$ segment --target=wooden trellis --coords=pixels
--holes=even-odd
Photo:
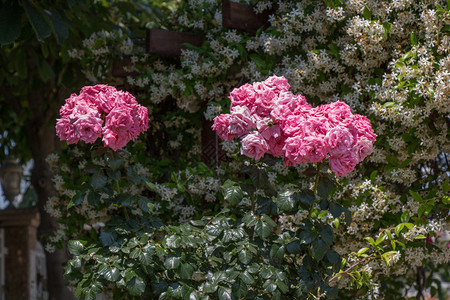
[[[193,33],[172,31],[160,29],[147,29],[146,34],[146,53],[170,57],[180,57],[182,50],[186,48],[185,44],[190,44],[200,48],[204,40],[204,36]],[[266,10],[259,14],[255,13],[252,6],[237,3],[229,1],[222,1],[222,24],[225,28],[234,29],[252,34],[255,34],[261,28],[267,28],[269,15],[273,13],[276,8],[270,10]],[[201,138],[202,142],[202,160],[211,167],[215,167],[219,166],[220,161],[226,161],[226,156],[225,152],[219,145],[219,140],[217,134],[211,130],[212,122],[203,118]],[[124,67],[132,65],[129,56],[115,61],[113,65],[113,76],[118,77],[136,76],[137,72],[128,72]]]

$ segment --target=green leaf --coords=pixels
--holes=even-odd
[[[225,201],[227,201],[231,206],[235,206],[238,205],[244,196],[244,194],[240,186],[232,186],[224,189],[223,192]]]
[[[108,247],[114,244],[115,242],[115,238],[113,234],[109,232],[103,231],[100,234],[99,238],[103,245],[107,247]]]
[[[6,45],[12,43],[20,36],[21,30],[21,17],[20,12],[15,4],[11,5],[7,5],[3,4],[3,6],[0,10],[0,46]]]
[[[330,178],[326,177],[320,177],[319,179],[317,193],[318,191],[318,194],[321,198],[326,199],[328,198],[333,189],[335,184],[334,183]]]
[[[113,267],[109,268],[109,266],[103,276],[106,280],[115,282],[116,280],[117,282],[120,277],[120,271],[117,267]]]
[[[402,231],[405,226],[404,223],[400,223],[402,224],[398,224],[395,228],[395,232],[396,236],[399,236],[400,232]]]
[[[231,290],[227,288],[221,287],[220,287],[218,291],[218,296],[219,300],[231,300],[233,299]]]
[[[367,20],[371,20],[372,16],[371,12],[367,6],[365,4],[363,12],[363,17]]]
[[[40,42],[44,41],[44,39],[48,38],[51,34],[51,28],[47,21],[44,17],[43,13],[42,13],[27,0],[26,0],[22,2],[23,6],[29,21],[33,28],[36,34],[37,38]]]
[[[274,292],[276,290],[277,286],[271,279],[269,279],[265,281],[263,285],[264,290],[270,293]]]
[[[282,281],[277,281],[275,282],[280,291],[284,294],[288,292],[289,291],[289,287]]]
[[[271,259],[280,261],[281,260],[283,259],[285,252],[285,247],[282,245],[280,246],[276,244],[273,244],[270,251],[270,255],[269,253]]]
[[[294,192],[290,190],[286,190],[286,191],[279,193],[277,199],[276,203],[279,210],[283,212],[287,212],[292,211],[295,207],[296,209],[297,201],[297,197],[294,197]]]
[[[75,240],[70,240],[68,243],[68,249],[70,254],[75,255],[80,255],[82,250],[84,249],[84,248],[83,244],[79,241]]]
[[[174,235],[167,237],[165,240],[166,244],[169,248],[176,249],[180,246],[181,239],[180,237],[176,235]]]
[[[300,203],[304,204],[306,207],[310,207],[313,205],[315,198],[315,197],[312,191],[307,190],[305,191],[301,191],[298,193],[297,193]]]
[[[180,263],[180,257],[176,257],[172,256],[167,258],[166,259],[164,263],[164,267],[167,269],[175,269],[179,267]]]
[[[38,74],[42,80],[43,82],[47,82],[52,79],[53,79],[55,75],[53,70],[50,64],[45,60],[41,60],[38,67]]]
[[[254,279],[252,275],[249,272],[245,271],[241,273],[240,274],[239,276],[241,280],[245,283],[249,285],[252,285],[254,283]]]
[[[69,31],[66,23],[60,14],[55,10],[46,10],[46,12],[53,25],[53,29],[55,33],[57,41],[61,45],[68,36],[69,35]]]
[[[103,175],[103,171],[102,170],[98,170],[92,175],[91,180],[91,186],[95,189],[99,189],[105,186],[107,182],[107,177]]]
[[[389,22],[384,22],[383,25],[384,34],[387,39],[390,33],[392,28],[392,24]]]
[[[300,241],[296,240],[293,241],[286,245],[286,250],[291,254],[297,254],[301,253],[302,249],[301,248]]]
[[[416,192],[412,190],[409,190],[409,192],[415,201],[422,202],[423,202],[423,198]]]
[[[146,286],[145,282],[144,281],[141,277],[137,276],[136,276],[127,283],[127,289],[130,294],[134,296],[138,296],[144,293]]]
[[[272,230],[272,228],[269,224],[259,219],[255,226],[255,233],[260,237],[263,239],[267,238],[270,234]]]
[[[412,33],[411,31],[410,38],[411,45],[416,46],[418,43],[418,39],[414,31]]]
[[[87,196],[87,200],[89,204],[93,206],[97,206],[100,202],[100,199],[101,197],[99,193],[93,191],[89,191]]]
[[[249,264],[251,261],[253,257],[253,255],[250,250],[245,249],[241,249],[243,250],[239,251],[238,257],[241,262],[241,263],[245,264]]]
[[[190,264],[188,263],[184,263],[186,264],[181,264],[180,268],[179,273],[178,273],[181,279],[183,279],[190,280],[194,271],[194,267]]]
[[[300,241],[303,244],[309,244],[313,241],[317,239],[317,233],[311,230],[302,230],[299,235]]]
[[[144,265],[147,266],[149,266],[152,262],[152,254],[147,252],[141,252],[139,256],[139,262]]]
[[[330,202],[329,204],[329,208],[330,212],[334,218],[339,218],[344,210],[342,206],[334,202]]]
[[[403,223],[407,223],[408,222],[410,218],[409,211],[404,211],[406,212],[403,212],[401,216],[401,220]]]
[[[449,185],[449,181],[447,180],[446,180],[442,183],[443,193],[446,194],[449,192],[450,187]]]
[[[311,253],[313,258],[318,261],[322,260],[322,259],[326,253],[328,251],[329,247],[324,241],[319,239],[320,240],[314,240],[311,244]]]

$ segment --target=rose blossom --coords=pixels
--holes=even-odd
[[[328,117],[329,123],[333,126],[346,126],[350,124],[353,120],[353,115],[349,106],[343,102],[339,101],[336,101],[336,102],[329,104],[330,110],[328,113]]]
[[[281,137],[275,138],[276,137],[272,137],[268,139],[267,138],[267,142],[269,147],[269,151],[274,157],[278,157],[282,156],[285,152],[283,149],[285,144],[285,138]]]
[[[229,128],[230,122],[229,124],[230,118],[230,114],[222,114],[214,118],[213,122],[214,122],[211,128],[215,131],[220,138],[226,141],[231,142],[237,135],[231,133]]]
[[[59,111],[61,117],[66,117],[73,113],[73,108],[75,107],[78,97],[76,94],[71,94],[70,97],[65,100],[65,105],[62,106]]]
[[[262,117],[268,117],[270,114],[271,110],[272,110],[277,99],[277,94],[270,90],[263,90],[259,92],[258,92],[256,96],[256,99],[254,104],[256,108],[255,112]]]
[[[305,136],[319,136],[323,138],[326,134],[328,131],[330,126],[327,119],[328,118],[311,116],[307,118],[302,123],[302,129]]]
[[[97,139],[101,137],[102,131],[103,120],[95,116],[90,114],[85,114],[87,115],[82,115],[78,117],[78,119],[74,122],[76,135],[80,138],[79,139],[87,143],[94,143]]]
[[[347,151],[340,156],[338,157],[330,156],[329,159],[329,164],[332,170],[335,174],[337,176],[347,176],[347,174],[353,170],[358,163],[358,158],[356,154],[352,151]]]
[[[122,135],[119,134],[108,128],[107,128],[103,130],[103,137],[102,142],[103,140],[104,145],[109,147],[113,150],[116,151],[121,149],[126,146],[129,140],[126,136]]]
[[[373,152],[373,145],[371,141],[365,137],[361,137],[353,147],[352,151],[356,153],[359,162],[363,161],[362,160]]]
[[[110,130],[119,135],[129,140],[134,139],[139,133],[138,129],[136,128],[133,116],[136,112],[134,112],[132,108],[124,105],[117,106],[105,117],[105,122],[104,133],[106,130]]]
[[[252,85],[251,85],[247,83],[240,87],[233,90],[228,98],[231,100],[231,109],[235,106],[245,106],[249,108],[251,110],[256,99],[256,93]]]
[[[61,141],[64,140],[69,144],[73,144],[78,142],[79,141],[79,137],[76,133],[76,128],[72,121],[68,118],[64,117],[60,119],[57,119],[56,128],[56,132]]]
[[[279,77],[275,75],[268,77],[265,81],[261,82],[265,87],[265,89],[268,89],[278,93],[282,91],[286,91],[289,90],[290,86],[287,79],[283,76]]]
[[[304,137],[297,136],[286,139],[284,148],[285,152],[285,156],[288,162],[302,163],[309,162],[321,162],[327,155],[328,147],[323,138],[315,136],[308,136]]]
[[[357,114],[355,114],[353,120],[352,126],[357,130],[358,135],[359,139],[361,137],[365,137],[370,141],[373,143],[375,142],[377,136],[374,132],[371,125],[370,121],[367,117]]]
[[[239,136],[248,133],[248,131],[256,127],[255,123],[252,118],[250,112],[248,108],[244,106],[234,106],[231,110],[229,121],[229,126],[231,134]]]
[[[241,141],[241,155],[244,155],[253,159],[258,160],[269,150],[269,146],[264,138],[257,132],[253,132],[243,137]]]
[[[324,139],[328,145],[330,155],[335,157],[339,156],[348,151],[352,148],[356,140],[352,133],[345,127],[338,126],[330,129],[327,133]]]

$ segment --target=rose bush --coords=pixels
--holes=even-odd
[[[143,54],[144,50],[135,43],[128,71],[140,71],[140,75],[114,79],[106,68],[91,68],[101,61],[115,59],[103,49],[119,49],[128,37],[110,33],[95,34],[88,39],[85,46],[72,50],[71,55],[80,61],[88,78],[132,87],[152,110],[152,124],[147,145],[137,141],[128,145],[132,154],[120,168],[120,176],[105,163],[109,158],[92,157],[86,160],[98,166],[107,183],[100,191],[111,193],[110,205],[118,209],[103,219],[106,226],[86,232],[80,230],[93,212],[106,212],[96,201],[89,203],[92,169],[76,175],[58,168],[63,180],[54,180],[60,187],[60,206],[53,214],[63,213],[67,226],[59,232],[61,242],[71,239],[70,248],[74,256],[67,266],[67,272],[79,295],[91,296],[101,290],[108,291],[117,298],[131,296],[174,298],[202,297],[219,298],[331,298],[337,293],[339,299],[372,297],[401,298],[414,287],[418,296],[446,294],[432,273],[449,261],[444,232],[448,230],[449,189],[448,174],[449,133],[448,128],[448,29],[449,11],[445,1],[350,1],[280,1],[269,21],[271,26],[253,36],[224,28],[221,24],[220,2],[210,1],[184,1],[169,28],[206,34],[205,42],[200,48],[190,47],[182,52],[179,66],[169,59]],[[202,114],[210,120],[233,107],[240,107],[234,134],[230,130],[231,112],[216,119],[214,126],[229,159],[213,171],[199,163]],[[236,140],[244,129],[259,137],[254,146],[267,143],[270,147],[248,147],[249,155],[260,159],[255,163],[239,156],[243,148]],[[263,82],[272,73],[289,80],[291,90],[277,79],[255,87],[250,83]],[[152,166],[151,174],[141,175],[138,185],[133,165]],[[258,1],[254,7],[258,12],[275,5],[275,1]],[[319,167],[313,162],[299,163],[305,160],[319,160],[326,152],[328,163]],[[272,157],[292,157],[292,167]],[[77,166],[70,152],[59,158]],[[84,197],[73,197],[83,182]],[[82,202],[67,210],[67,204],[76,199]],[[245,106],[255,118],[249,121]],[[299,146],[308,143],[309,152]],[[342,153],[351,144],[353,151]],[[317,157],[314,146],[320,145]]]

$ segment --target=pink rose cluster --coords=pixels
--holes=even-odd
[[[86,86],[82,88],[79,95],[73,94],[68,98],[60,110],[61,119],[57,119],[56,128],[56,132],[60,140],[64,140],[69,144],[77,143],[81,140],[87,143],[94,143],[98,138],[102,138],[103,143],[105,147],[109,147],[115,151],[123,148],[131,140],[135,140],[139,134],[145,132],[148,128],[149,121],[147,108],[139,105],[135,99],[130,93],[123,91],[119,91],[114,87],[102,84],[93,86]]]
[[[331,168],[337,176],[345,176],[354,169],[356,165],[372,152],[376,136],[373,130],[369,119],[364,116],[353,113],[348,105],[339,101],[313,108],[302,95],[295,95],[289,91],[290,86],[284,77],[271,76],[264,81],[247,84],[233,90],[228,97],[231,101],[230,113],[217,116],[212,127],[222,140],[231,141],[236,138],[240,138],[241,144],[241,154],[249,157],[258,160],[267,153],[277,157],[284,156],[284,165],[291,166],[308,162],[318,163],[327,158]]]

